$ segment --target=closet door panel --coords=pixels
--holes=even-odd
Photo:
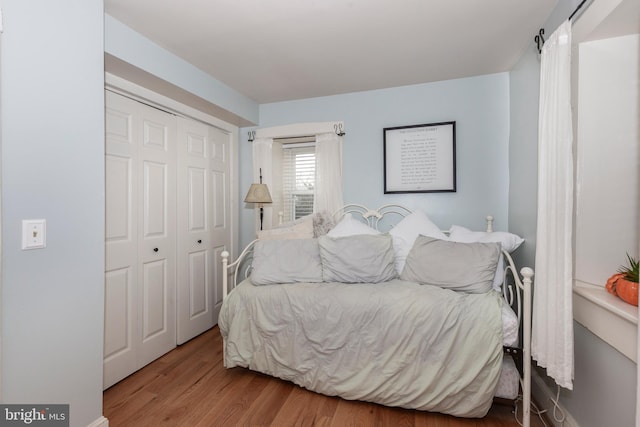
[[[211,193],[210,180],[211,142],[209,138],[207,125],[188,119],[178,118],[178,236],[177,332],[177,342],[181,344],[205,331],[215,325],[212,288],[213,279],[211,266],[213,262],[211,227]]]
[[[207,170],[202,168],[196,168],[190,167],[188,171],[189,187],[188,191],[189,197],[189,219],[189,234],[192,240],[197,237],[196,243],[188,253],[188,286],[189,300],[188,315],[191,322],[203,317],[202,325],[196,329],[199,333],[201,328],[207,328],[212,326],[209,318],[211,306],[210,302],[209,257],[209,250],[202,244],[197,243],[200,237],[208,237],[208,219],[207,215],[209,211],[207,204],[208,200],[206,180]]]
[[[192,319],[205,313],[208,309],[207,299],[209,294],[209,290],[206,286],[209,272],[207,255],[207,251],[197,251],[189,254],[189,292],[190,296],[189,307],[189,314]]]
[[[131,268],[124,268],[107,271],[105,278],[105,320],[104,343],[104,360],[103,387],[107,388],[124,378],[137,369],[136,344],[137,336],[135,314],[135,275]]]
[[[139,339],[137,324],[137,302],[138,250],[136,217],[138,213],[138,205],[134,202],[137,198],[137,172],[138,152],[135,140],[139,135],[139,130],[134,123],[136,105],[132,100],[106,92],[107,106],[105,113],[105,176],[106,180],[105,193],[105,307],[104,362],[103,379],[105,389],[128,375],[137,368],[136,350]]]
[[[224,250],[228,250],[228,243],[226,230],[227,228],[227,207],[226,180],[226,176],[224,172],[214,170],[211,175],[212,179],[213,196],[214,202],[212,219],[216,245],[215,250],[215,259],[221,259],[220,255]],[[214,278],[215,276],[214,299],[214,305],[217,309],[215,313],[219,313],[219,309],[223,299],[222,288],[222,273],[221,266],[215,265]]]
[[[212,175],[213,180],[214,212],[213,218],[214,226],[215,255],[216,259],[220,259],[220,253],[228,249],[229,243],[227,229],[227,203],[223,196],[226,192],[225,185],[225,175],[219,172],[214,172]],[[216,319],[219,312],[223,297],[222,288],[222,271],[219,265],[215,265],[215,270],[214,275],[215,279],[215,283],[213,291],[214,295],[214,305],[216,308]]]
[[[214,201],[213,206],[213,218],[212,218],[214,230],[225,230],[227,223],[227,200],[223,197],[228,197],[227,190],[226,175],[223,171],[213,170],[211,174],[212,180],[213,197]]]
[[[107,92],[107,101],[109,106],[106,110],[105,178],[106,182],[105,188],[106,206],[105,216],[106,270],[110,270],[130,266],[137,256],[137,238],[136,217],[138,213],[137,204],[133,203],[137,196],[137,173],[138,151],[134,140],[140,135],[134,124],[134,116],[133,111],[136,107],[134,102]]]
[[[129,160],[114,156],[106,156],[106,173],[109,178],[106,187],[106,208],[105,244],[106,248],[105,293],[104,367],[104,382],[107,387],[125,377],[136,368],[136,357],[135,344],[138,337],[136,327],[136,303],[137,249],[136,240],[132,233],[133,225],[131,215],[134,210],[131,206],[131,164]]]
[[[208,200],[207,193],[207,172],[206,168],[189,167],[187,171],[188,179],[188,192],[189,198],[188,203],[189,219],[188,230],[192,233],[206,232],[208,227],[208,220],[207,215],[209,210],[207,205]]]
[[[144,148],[157,150],[160,152],[167,152],[170,150],[169,143],[170,136],[168,134],[168,129],[166,125],[166,122],[162,116],[167,115],[173,121],[173,117],[164,112],[153,114],[146,112],[146,116],[143,125],[143,144]]]
[[[167,193],[167,165],[153,162],[144,162],[143,168],[144,172],[144,176],[143,180],[144,190],[143,212],[144,218],[144,238],[148,240],[155,237],[159,238],[168,237],[169,233],[167,221],[167,215],[168,211],[167,200],[169,196]]]
[[[132,172],[131,159],[123,157],[111,155],[106,155],[105,163],[106,185],[107,214],[108,218],[106,222],[105,237],[106,241],[116,242],[131,239],[131,197],[132,185],[131,174]]]
[[[105,160],[106,183],[105,188],[106,209],[105,214],[105,234],[107,270],[129,266],[137,256],[137,249],[135,221],[135,216],[137,209],[132,202],[135,197],[134,167],[131,158],[124,157],[107,154]]]
[[[106,92],[105,125],[105,132],[107,152],[111,154],[129,157],[134,153],[138,153],[134,134],[133,113],[133,101],[114,94],[110,92]]]
[[[139,323],[141,341],[138,362],[141,367],[176,347],[175,308],[175,290],[176,240],[175,203],[176,151],[175,147],[176,127],[176,119],[173,115],[139,104],[140,125],[142,134],[140,149],[141,165],[140,177],[141,187],[139,226],[139,256],[141,267],[139,274],[138,299]]]
[[[141,309],[140,313],[141,323],[141,346],[138,356],[139,368],[161,356],[175,347],[174,321],[172,315],[166,311],[170,307],[167,303],[171,286],[167,276],[167,261],[162,259],[148,262],[142,266],[143,275],[142,284]]]
[[[133,335],[133,328],[130,328],[131,306],[130,301],[131,289],[133,284],[131,270],[127,268],[108,272],[106,276],[105,305],[110,308],[105,313],[105,347],[104,351],[106,361],[132,349]]]
[[[219,260],[219,254],[225,250],[229,250],[231,233],[230,218],[229,194],[230,182],[230,158],[231,136],[228,132],[214,127],[209,127],[209,135],[212,145],[211,171],[212,205],[212,235],[215,260]],[[222,300],[222,272],[219,265],[215,262],[214,285],[214,316],[217,320]]]
[[[222,284],[222,276],[224,272],[222,268],[222,264],[217,262],[213,264],[213,274],[215,281],[216,286],[214,289],[214,308],[216,319],[218,318],[219,313],[222,302],[223,296],[221,282]],[[214,248],[214,259],[221,260],[221,252],[229,250],[228,245],[222,244]]]
[[[166,262],[162,260],[145,263],[143,267],[143,319],[144,317],[142,341],[146,341],[166,332],[168,326],[166,317],[164,311],[164,302],[167,297]]]

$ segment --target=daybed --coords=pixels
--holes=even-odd
[[[494,396],[516,400],[521,385],[523,396],[523,425],[529,425],[530,377],[529,341],[532,269],[523,268],[519,278],[510,254],[523,240],[510,233],[491,231],[491,216],[485,232],[473,232],[457,225],[444,233],[423,214],[392,204],[373,211],[359,205],[348,205],[339,214],[335,225],[327,234],[300,232],[300,222],[277,229],[250,244],[236,261],[229,265],[227,252],[222,254],[224,299],[218,323],[224,340],[224,363],[227,368],[244,367],[287,380],[319,393],[401,407],[438,412],[464,417],[484,417],[492,404]],[[522,354],[522,379],[510,354]],[[228,292],[229,270],[233,273],[233,289]],[[397,222],[385,234],[379,230]],[[523,337],[518,337],[522,317]]]

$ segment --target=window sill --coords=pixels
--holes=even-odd
[[[573,298],[574,319],[596,335],[630,359],[637,363],[637,340],[638,308],[626,303],[620,299],[608,293],[604,287],[596,286],[580,281],[574,281]]]

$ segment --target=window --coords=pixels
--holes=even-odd
[[[284,210],[283,211],[283,221],[288,222],[313,213],[316,168],[315,143],[306,142],[305,143],[283,144],[282,183],[283,192],[282,197]]]
[[[336,129],[342,129],[342,123],[324,122],[320,123],[305,123],[260,129],[253,140],[253,182],[257,182],[261,174],[264,178],[264,183],[268,185],[272,200],[264,209],[264,226],[268,229],[316,211],[335,212],[343,206],[342,175],[342,134],[338,134]],[[256,213],[256,231],[259,223]]]
[[[609,294],[604,288],[606,281],[626,259],[626,252],[636,258],[639,248],[640,188],[638,184],[638,160],[640,153],[638,145],[638,44],[640,40],[637,35],[593,40],[585,34],[586,41],[579,41],[579,59],[574,64],[580,77],[574,101],[577,106],[576,160],[577,166],[576,214],[574,219],[575,235],[575,276],[573,313],[575,320],[633,361],[637,362],[638,350],[637,341],[638,309]]]

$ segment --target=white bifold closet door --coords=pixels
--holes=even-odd
[[[170,350],[216,325],[222,299],[222,277],[220,252],[230,249],[231,233],[229,194],[230,178],[231,132],[197,121],[177,116],[106,90],[106,237],[104,388],[109,387]]]
[[[221,286],[220,253],[230,246],[228,192],[230,139],[228,133],[208,125],[192,120],[178,118],[178,233],[177,342],[181,344],[216,325],[221,302]]]
[[[106,91],[106,216],[105,329],[104,388],[108,387],[176,346],[175,290],[176,246],[176,215],[175,210],[176,178],[176,116]]]

